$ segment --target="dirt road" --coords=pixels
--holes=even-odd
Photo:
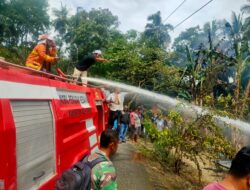
[[[194,165],[187,161],[181,175],[178,175],[167,169],[164,170],[159,162],[153,158],[145,158],[141,155],[137,149],[140,148],[140,143],[144,145],[144,141],[139,141],[136,145],[130,142],[121,144],[119,144],[118,152],[113,156],[112,160],[115,166],[117,173],[118,190],[184,190],[182,189],[191,190],[200,190],[203,186],[209,182],[216,181],[226,174],[222,171],[220,174],[219,171],[212,171],[216,168],[211,167],[213,170],[203,169],[203,176],[204,184],[200,184],[198,181],[197,171]],[[201,167],[205,168],[210,167],[211,166],[207,165]]]
[[[118,152],[113,156],[112,160],[116,169],[117,173],[118,190],[153,190],[155,189],[152,184],[150,178],[150,177],[143,164],[140,160],[141,156],[136,150],[132,144],[128,143],[121,143],[123,144],[119,144]]]

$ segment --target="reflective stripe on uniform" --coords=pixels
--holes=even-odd
[[[34,55],[39,55],[37,51],[35,50],[34,50],[30,53]]]
[[[42,64],[41,64],[37,62],[32,62],[34,63],[26,63],[26,66],[32,68],[36,70],[41,70]]]

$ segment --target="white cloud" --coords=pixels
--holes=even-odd
[[[60,7],[60,2],[67,5],[71,12],[75,12],[77,7],[82,7],[87,10],[89,10],[92,8],[107,8],[115,15],[119,17],[120,24],[119,29],[124,32],[130,29],[135,29],[139,31],[143,31],[145,26],[147,22],[147,17],[152,14],[158,12],[156,11],[161,11],[162,16],[163,20],[184,0],[69,0],[49,0],[50,5],[53,7]],[[174,32],[171,33],[172,37],[176,37],[179,33],[187,28],[198,25],[202,25],[206,22],[211,21],[214,19],[230,19],[232,11],[240,12],[240,7],[248,2],[245,0],[213,0],[210,4],[193,16],[188,20],[177,28]],[[175,26],[176,25],[207,2],[209,0],[187,0],[179,10],[169,18],[167,22]]]

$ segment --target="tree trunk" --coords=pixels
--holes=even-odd
[[[192,79],[191,86],[192,95],[194,103],[195,104],[197,105],[197,99],[196,88],[195,81],[196,80]]]
[[[248,83],[245,93],[245,98],[248,99],[250,95],[250,81],[249,79]]]
[[[241,114],[240,114],[242,118],[244,117],[244,113],[246,104],[248,99],[250,95],[250,81],[249,79],[248,84],[246,88],[244,98],[242,107],[241,112]]]
[[[236,82],[235,97],[235,103],[236,103],[235,107],[235,111],[236,115],[238,113],[240,104],[239,105],[240,92],[241,82],[240,77],[241,79],[240,75],[241,76],[240,74],[240,70],[238,69],[236,76]]]
[[[200,93],[199,98],[200,96],[199,105],[199,106],[203,107],[203,82],[201,79],[200,89]]]

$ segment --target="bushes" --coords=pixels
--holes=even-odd
[[[215,124],[211,115],[205,115],[197,117],[194,121],[188,121],[183,119],[179,113],[171,111],[168,116],[172,124],[171,128],[167,128],[162,131],[157,131],[157,130],[153,123],[152,124],[148,118],[145,122],[145,127],[150,138],[154,145],[154,156],[158,158],[162,162],[172,168],[175,173],[180,174],[181,171],[184,165],[184,160],[188,160],[194,163],[196,167],[200,182],[202,177],[201,163],[207,160],[211,161],[219,158],[220,155],[224,155],[227,157],[231,157],[235,151],[233,147],[223,136],[219,127]]]
[[[30,50],[27,48],[21,47],[17,47],[7,48],[0,46],[0,57],[6,58],[5,59],[5,60],[11,63],[14,63],[20,65],[24,65],[28,54]]]

